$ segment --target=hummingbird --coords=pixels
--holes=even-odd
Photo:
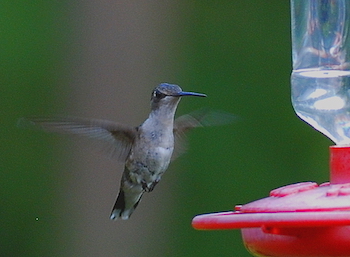
[[[175,113],[180,100],[183,97],[191,96],[196,97],[206,97],[205,93],[185,92],[178,85],[166,83],[162,83],[153,90],[151,97],[151,111],[147,119],[140,125],[135,127],[104,120],[79,118],[75,117],[42,117],[22,118],[19,123],[24,123],[36,126],[47,131],[80,135],[104,141],[108,144],[114,156],[120,161],[125,163],[120,185],[119,193],[111,212],[110,219],[113,220],[119,219],[126,220],[130,218],[145,192],[151,192],[159,182],[162,176],[167,169],[170,163],[182,149],[177,149],[174,153],[174,146],[178,144],[185,132],[193,128],[209,125],[213,123],[223,123],[220,121],[210,120],[212,116],[210,112],[201,110],[174,119]]]

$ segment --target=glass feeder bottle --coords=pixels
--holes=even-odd
[[[292,94],[292,104],[298,116],[316,129],[324,134],[338,145],[350,145],[350,64],[349,60],[350,50],[350,37],[349,33],[350,17],[350,4],[347,0],[327,1],[329,0],[313,1],[295,0],[291,1],[292,7],[292,50],[293,70],[291,78]]]

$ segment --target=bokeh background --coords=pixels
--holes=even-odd
[[[230,210],[237,204],[242,204],[267,196],[270,190],[283,185],[304,181],[324,182],[328,180],[328,146],[333,143],[297,118],[290,103],[291,46],[290,39],[290,7],[288,1],[272,0],[268,2],[255,0],[215,1],[121,1],[117,0],[85,1],[38,1],[1,1],[0,17],[0,99],[1,116],[0,189],[1,194],[0,256],[245,256],[251,256],[244,248],[239,231],[196,231],[191,226],[191,219],[198,214]],[[177,83],[185,90],[207,93],[207,99],[187,98],[182,100],[177,113],[182,114],[205,106],[233,113],[239,117],[235,123],[220,127],[210,127],[193,131],[189,137],[190,148],[187,153],[173,163],[153,192],[146,194],[130,220],[113,222],[108,219],[117,194],[123,165],[112,160],[95,150],[93,143],[71,137],[21,129],[16,126],[17,119],[24,116],[61,114],[113,120],[133,125],[139,125],[148,115],[150,94],[153,88],[161,82]]]

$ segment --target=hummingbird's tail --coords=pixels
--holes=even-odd
[[[144,192],[144,190],[135,190],[135,188],[126,188],[121,187],[121,188],[111,213],[110,219],[113,220],[120,218],[124,220],[129,219],[129,218],[139,203]]]

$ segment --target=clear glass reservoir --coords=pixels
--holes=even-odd
[[[349,29],[350,25],[350,0],[291,0],[292,8],[292,44],[293,70],[291,78],[292,92],[292,103],[296,113],[302,119],[327,136],[338,145],[350,145],[350,63],[349,61],[350,49]]]

